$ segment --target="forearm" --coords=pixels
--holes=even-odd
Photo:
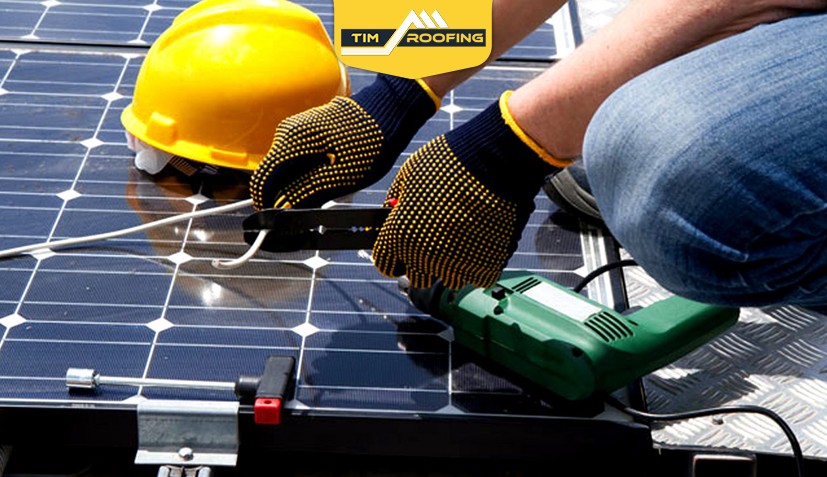
[[[706,44],[745,30],[763,22],[778,20],[795,13],[787,7],[756,2],[665,0],[633,0],[613,21],[593,35],[568,57],[554,65],[541,75],[513,93],[509,102],[509,109],[517,121],[530,136],[553,155],[559,158],[571,158],[580,154],[585,131],[595,111],[610,94],[630,79],[662,63]]]
[[[492,15],[492,51],[487,61],[476,67],[454,71],[429,77],[423,79],[438,96],[442,97],[449,91],[463,82],[485,66],[499,57],[520,41],[539,27],[555,12],[565,4],[565,0],[493,0]]]

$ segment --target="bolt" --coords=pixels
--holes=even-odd
[[[179,448],[178,454],[179,458],[185,461],[190,461],[194,458],[194,454],[193,449],[192,449],[188,447],[184,447],[180,449]]]

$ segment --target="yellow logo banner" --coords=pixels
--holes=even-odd
[[[334,0],[334,23],[336,52],[341,61],[348,66],[409,78],[418,78],[477,66],[486,61],[491,51],[492,0],[345,0]]]

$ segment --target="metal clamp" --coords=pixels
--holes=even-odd
[[[152,400],[139,402],[137,411],[138,421],[138,449],[135,459],[136,464],[206,466],[236,466],[239,446],[238,419],[239,402]]]
[[[212,473],[211,468],[202,466],[192,468],[179,466],[166,465],[159,468],[157,475],[157,477],[211,477]]]

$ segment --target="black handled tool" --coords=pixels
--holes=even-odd
[[[270,252],[288,252],[302,250],[355,250],[372,248],[380,229],[391,209],[387,207],[345,207],[322,209],[269,209],[251,214],[243,221],[244,241],[252,245],[261,231],[268,231],[267,235],[259,249]]]

